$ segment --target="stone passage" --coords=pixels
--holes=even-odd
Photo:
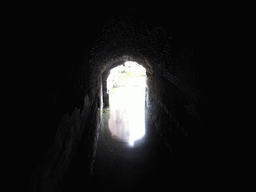
[[[101,10],[98,5],[94,7],[90,5],[73,10],[68,5],[66,9],[52,9],[48,7],[30,14],[29,18],[24,19],[24,47],[21,51],[25,57],[24,63],[23,78],[19,81],[25,89],[21,94],[25,96],[26,111],[21,113],[26,121],[25,128],[19,130],[22,141],[20,146],[24,159],[22,171],[23,186],[19,187],[31,191],[89,191],[89,182],[92,178],[94,159],[104,154],[97,152],[98,131],[102,122],[101,113],[104,107],[109,107],[109,98],[106,81],[111,69],[128,61],[134,61],[142,65],[146,70],[146,106],[152,126],[152,132],[147,133],[149,138],[153,138],[161,147],[147,145],[145,153],[149,155],[152,161],[155,153],[156,162],[160,164],[164,156],[170,158],[176,169],[185,174],[193,180],[193,175],[198,174],[205,178],[214,170],[215,164],[210,164],[207,155],[210,150],[211,138],[217,127],[216,118],[217,110],[213,107],[216,102],[216,79],[218,64],[210,54],[213,50],[210,46],[214,38],[208,31],[210,23],[201,23],[201,18],[207,18],[206,13],[196,16],[197,10],[188,9],[192,11],[176,11],[176,6],[156,6],[140,9],[118,8],[114,6]],[[130,166],[152,166],[143,161],[139,161]],[[157,165],[153,176],[164,172],[157,170],[165,168]],[[103,142],[98,140],[99,151],[103,148]],[[136,156],[136,151],[131,151],[131,157]],[[167,174],[166,179],[170,182],[171,178]],[[96,172],[101,171],[99,163]],[[109,174],[107,168],[104,173]],[[180,184],[185,185],[181,179]],[[161,180],[159,185],[165,181]]]

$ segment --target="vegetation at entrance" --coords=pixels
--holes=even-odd
[[[141,72],[137,73],[135,73],[132,71],[127,71],[129,72],[125,72],[125,75],[121,75],[120,78],[123,79],[132,78],[136,77],[145,76],[145,73]]]
[[[111,90],[112,88],[123,87],[128,86],[126,85],[139,86],[143,83],[143,77],[146,77],[146,72],[145,68],[137,63],[133,62],[125,62],[125,64],[123,65],[121,65],[111,70],[107,81],[108,86],[108,90]]]

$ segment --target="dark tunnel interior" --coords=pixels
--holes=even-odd
[[[150,187],[189,188],[193,186],[199,188],[205,185],[211,185],[213,172],[215,168],[209,156],[212,137],[211,133],[216,129],[214,104],[216,94],[215,83],[217,67],[216,60],[210,56],[214,39],[211,35],[216,28],[209,10],[204,11],[192,8],[188,5],[178,9],[174,6],[155,6],[139,8],[115,7],[108,8],[89,5],[72,9],[67,4],[66,8],[38,7],[26,12],[19,29],[25,46],[22,51],[24,62],[22,83],[26,90],[21,94],[26,98],[25,125],[21,135],[23,142],[21,148],[24,161],[23,164],[22,189],[29,191],[93,191],[98,184],[93,176],[94,168],[97,164],[97,150],[98,130],[102,123],[98,119],[98,109],[103,103],[107,103],[104,93],[108,74],[111,69],[127,61],[134,61],[142,65],[146,70],[146,74],[148,94],[148,105],[149,137],[153,136],[157,143],[145,149],[155,163],[154,172],[151,166],[139,166],[135,169],[140,175],[140,167],[147,174],[151,174],[154,180],[146,179],[137,185],[143,189],[150,189]],[[136,186],[132,182],[128,185],[133,188],[116,190],[121,191],[137,190]],[[105,168],[105,172],[111,172],[111,167]],[[128,172],[125,177],[133,177]],[[113,171],[112,175],[118,174]]]

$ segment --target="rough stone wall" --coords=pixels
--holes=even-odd
[[[37,66],[32,66],[35,64],[30,62],[29,70],[24,72],[24,76],[30,78],[23,84],[29,88],[27,94],[28,100],[27,106],[28,110],[24,119],[28,119],[23,135],[24,144],[22,148],[23,154],[26,160],[23,164],[25,170],[22,170],[24,182],[24,188],[29,188],[30,191],[65,191],[74,187],[78,188],[82,182],[85,189],[89,183],[90,169],[96,145],[98,121],[97,120],[99,104],[101,80],[100,74],[96,77],[92,77],[91,69],[89,63],[88,54],[89,45],[85,46],[83,30],[80,23],[67,22],[54,28],[54,33],[48,36],[49,40],[39,41],[43,47],[50,45],[45,56],[43,53],[44,49],[37,48],[42,52],[37,54],[38,50],[32,51],[30,57],[37,61]],[[66,30],[68,25],[71,29]],[[66,36],[66,41],[62,40]],[[51,50],[54,54],[50,54]],[[63,182],[63,185],[58,185]],[[58,31],[59,33],[55,36]]]
[[[98,116],[98,108],[100,107],[98,104],[100,96],[100,86],[96,83],[94,94],[90,99],[87,94],[84,98],[84,105],[81,109],[75,108],[71,115],[68,114],[64,115],[55,133],[55,139],[53,143],[47,151],[41,163],[37,167],[33,175],[30,187],[30,191],[53,191],[60,190],[60,184],[63,180],[71,163],[71,167],[69,172],[64,181],[65,185],[61,186],[67,188],[72,186],[78,188],[80,183],[76,180],[81,180],[83,179],[89,183],[89,177],[93,160],[95,154],[97,135],[97,129],[99,125]],[[98,81],[94,81],[97,83],[101,83],[101,78],[98,78]],[[73,176],[77,174],[77,177]],[[78,182],[76,186],[76,182]]]
[[[154,73],[148,77],[148,86],[150,94],[150,109],[152,116],[152,118],[158,131],[159,131],[165,142],[170,148],[171,153],[181,167],[188,166],[185,162],[191,162],[192,159],[200,159],[204,153],[203,147],[198,144],[203,143],[203,139],[201,137],[203,133],[201,131],[202,123],[197,111],[196,106],[201,104],[199,92],[194,85],[193,79],[196,74],[192,70],[190,71],[189,66],[193,66],[193,45],[189,46],[180,48],[177,52],[172,51],[172,62],[169,63],[154,70]]]

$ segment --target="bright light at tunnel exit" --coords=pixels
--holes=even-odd
[[[130,61],[124,63],[124,65],[119,66],[111,70],[107,82],[110,104],[110,111],[109,128],[114,138],[127,142],[128,145],[132,147],[136,141],[142,138],[145,134],[145,99],[146,77],[146,71],[144,67],[135,62],[128,62]]]

